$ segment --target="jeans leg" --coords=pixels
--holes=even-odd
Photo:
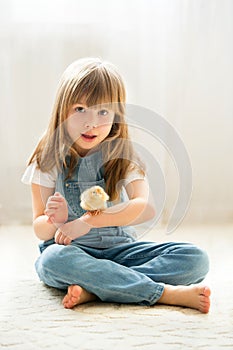
[[[174,242],[158,244],[149,242],[137,242],[119,247],[109,248],[108,253],[111,259],[138,272],[143,273],[154,281],[174,285],[187,285],[201,282],[205,277],[209,270],[209,260],[206,252],[194,245],[189,243],[182,243]]]
[[[163,284],[156,283],[144,274],[135,270],[106,259],[101,258],[102,250],[87,248],[71,245],[66,246],[54,244],[44,250],[36,262],[36,270],[41,280],[47,285],[62,289],[66,289],[70,285],[77,284],[99,297],[103,301],[126,303],[137,303],[147,305],[153,305],[162,295],[164,288]],[[90,252],[94,253],[91,256]]]

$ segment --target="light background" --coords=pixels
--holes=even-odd
[[[119,0],[115,1],[103,0],[12,0],[0,1],[0,154],[1,166],[0,197],[0,224],[31,224],[31,208],[30,187],[21,184],[20,180],[28,158],[47,125],[59,79],[66,66],[79,57],[90,56],[99,56],[114,63],[125,78],[128,92],[128,102],[151,109],[168,120],[179,133],[189,154],[193,171],[193,191],[189,210],[184,221],[192,224],[207,223],[230,223],[233,218],[233,164],[232,160],[233,140],[233,0]],[[174,164],[165,148],[142,132],[135,136],[142,143],[154,150],[164,172],[167,186],[167,198],[161,221],[166,222],[176,198],[179,187],[179,181]]]

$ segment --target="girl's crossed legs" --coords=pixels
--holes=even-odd
[[[53,244],[44,251],[36,263],[36,269],[42,281],[53,287],[64,289],[68,287],[68,291],[63,300],[64,307],[71,308],[79,304],[94,300],[97,296],[104,301],[124,303],[135,303],[147,305],[153,305],[157,303],[185,306],[197,309],[203,312],[208,312],[210,303],[209,299],[210,291],[208,287],[192,283],[198,283],[203,280],[208,271],[208,259],[206,253],[191,244],[181,243],[169,243],[159,244],[143,242],[128,243],[105,249],[98,249],[72,244],[68,246]]]

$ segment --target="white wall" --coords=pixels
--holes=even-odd
[[[0,120],[0,143],[1,171],[0,194],[0,223],[31,223],[31,209],[30,189],[20,183],[20,178],[30,153],[47,125],[58,81],[65,67],[77,58],[85,56],[100,56],[116,64],[127,82],[129,102],[154,110],[168,120],[179,133],[188,151],[193,171],[193,192],[190,207],[185,219],[189,222],[227,222],[233,219],[233,164],[232,160],[233,136],[233,4],[231,0],[141,0],[116,1],[42,0],[0,1],[0,75],[1,79],[0,92],[1,115]],[[166,149],[158,143],[153,145],[165,174],[167,189],[167,198],[162,219],[166,221],[176,198],[179,185],[176,170]],[[147,135],[142,133],[140,142],[146,143],[148,139]]]

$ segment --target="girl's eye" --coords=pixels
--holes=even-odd
[[[86,112],[85,111],[85,108],[80,106],[79,106],[75,108],[75,112],[82,113]]]
[[[107,116],[109,112],[107,110],[103,109],[104,110],[101,110],[97,113],[102,116]]]

